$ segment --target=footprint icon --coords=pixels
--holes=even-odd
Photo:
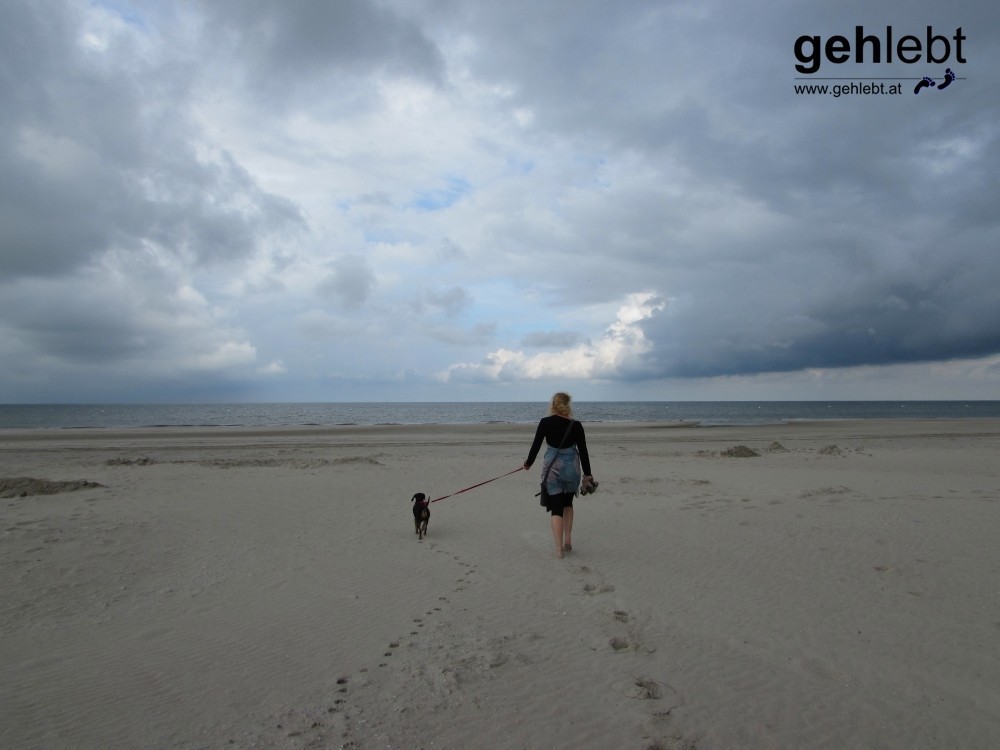
[[[914,87],[914,94],[919,94],[920,90],[924,88],[931,87],[936,87],[936,84],[932,78],[926,76]]]
[[[944,77],[945,80],[938,86],[938,90],[942,90],[951,84],[955,79],[956,81],[956,76],[952,69],[948,68],[947,67]]]

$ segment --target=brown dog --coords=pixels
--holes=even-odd
[[[415,532],[420,540],[427,534],[427,529],[430,515],[429,506],[430,499],[423,493],[417,492],[410,501],[413,503],[413,512],[415,527]]]

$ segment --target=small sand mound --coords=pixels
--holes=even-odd
[[[831,487],[824,487],[813,490],[806,490],[799,494],[800,499],[806,499],[825,496],[845,495],[851,492],[850,488],[843,486],[835,486]]]
[[[315,469],[333,465],[354,464],[369,464],[377,466],[383,465],[377,458],[369,456],[358,456],[333,459],[321,458],[268,458],[246,459],[217,459],[199,462],[203,466],[226,469],[250,467],[272,468]]]
[[[765,449],[769,452],[787,452],[788,449],[783,446],[780,442],[774,441]]]
[[[354,457],[347,457],[335,459],[332,463],[340,465],[345,464],[361,464],[365,463],[377,466],[382,466],[382,464],[375,456],[358,456]]]
[[[154,459],[147,457],[130,458],[126,457],[120,457],[106,460],[106,465],[113,466],[140,465],[144,466],[156,463]]]
[[[832,444],[834,445],[829,445],[822,448],[817,451],[822,455],[842,455],[842,451],[838,445]]]
[[[761,455],[758,452],[747,446],[743,445],[737,445],[724,450],[720,454],[726,457],[734,457],[741,458],[758,457]]]
[[[4,498],[21,497],[32,495],[48,495],[104,486],[98,483],[84,480],[56,481],[27,477],[15,477],[13,478],[0,478],[0,497]]]

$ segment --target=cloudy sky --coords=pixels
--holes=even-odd
[[[504,0],[0,0],[0,402],[460,400],[538,400],[561,388],[581,399],[1000,398],[1000,23],[987,0],[826,2],[794,0]],[[819,36],[821,49],[836,34],[853,46],[845,63],[821,58],[814,74],[796,72],[796,39]],[[856,60],[857,26],[887,45],[910,33],[923,41],[920,61],[875,60],[874,39]],[[898,93],[796,94],[801,84],[895,86]],[[924,75],[935,81],[913,94]]]

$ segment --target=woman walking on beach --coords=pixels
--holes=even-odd
[[[573,419],[570,395],[560,392],[552,396],[548,415],[540,420],[527,458],[522,466],[527,470],[534,463],[544,438],[548,446],[543,459],[542,475],[549,496],[548,509],[551,513],[551,526],[557,557],[562,558],[564,554],[572,549],[572,531],[574,514],[573,500],[581,485],[581,464],[584,494],[597,486],[591,474],[590,461],[583,424]]]

